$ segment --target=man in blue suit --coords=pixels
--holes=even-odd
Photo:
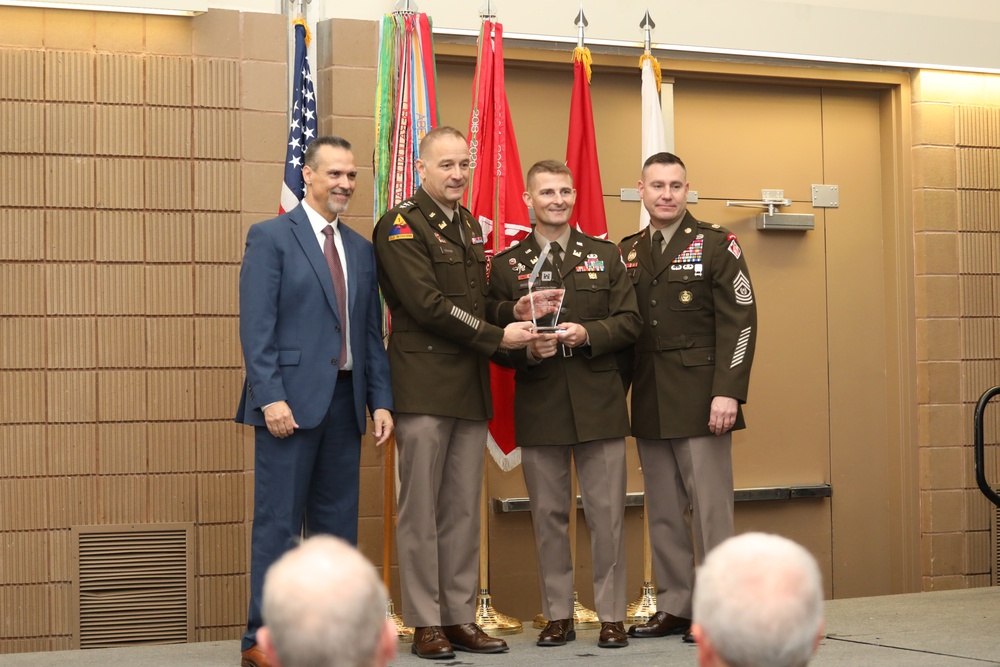
[[[357,172],[350,143],[339,137],[315,138],[304,153],[305,198],[295,209],[276,218],[253,225],[248,232],[240,279],[240,335],[247,376],[235,420],[255,427],[255,492],[251,555],[251,592],[247,627],[241,646],[243,667],[268,667],[267,659],[256,645],[256,633],[262,622],[260,607],[264,575],[269,566],[295,544],[304,524],[308,534],[331,534],[357,544],[360,439],[366,430],[365,409],[371,410],[376,447],[385,443],[393,429],[391,383],[382,333],[374,253],[371,243],[339,221],[355,189]]]

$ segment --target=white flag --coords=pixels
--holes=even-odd
[[[641,91],[642,113],[641,129],[642,133],[641,145],[642,153],[641,159],[643,163],[651,155],[666,150],[666,145],[657,76],[653,69],[660,70],[654,57],[644,55],[641,59],[641,77],[642,87]],[[649,224],[649,215],[644,206],[640,205],[640,212],[639,229],[643,228]]]

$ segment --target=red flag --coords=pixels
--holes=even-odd
[[[467,207],[480,221],[486,238],[485,249],[488,259],[530,234],[530,218],[522,197],[524,186],[516,141],[505,90],[501,24],[484,20],[479,39],[479,53],[473,91],[474,102],[470,117],[469,136],[471,160]],[[514,376],[512,370],[491,364],[491,382],[494,416],[489,425],[489,450],[500,467],[510,471],[519,464],[520,458],[514,438],[513,411]]]
[[[603,238],[607,237],[607,227],[594,127],[590,89],[592,55],[586,47],[577,47],[574,51],[574,82],[571,101],[568,142],[566,163],[572,172],[577,193],[576,206],[568,223],[586,234]]]

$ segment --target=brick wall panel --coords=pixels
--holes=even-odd
[[[145,154],[144,141],[144,107],[132,106],[98,106],[95,113],[96,121],[96,152],[100,155],[141,156]]]
[[[97,56],[96,94],[97,102],[115,104],[143,104],[145,100],[143,81],[145,77],[144,65],[145,61],[142,56],[116,53],[102,53]]]
[[[0,98],[20,100],[45,100],[45,52],[40,50],[22,50],[0,49]]]
[[[192,248],[193,222],[191,213],[148,213],[145,217],[145,232],[146,258],[148,262],[159,263],[179,263],[192,261]]]
[[[21,369],[26,370],[44,367],[46,363],[46,321],[41,318],[20,318],[6,317],[0,319],[0,341],[4,341],[0,347],[0,369],[9,370]]]
[[[69,102],[93,102],[95,98],[95,54],[88,52],[60,51],[45,51],[45,99],[50,101]]]
[[[141,368],[147,364],[147,341],[146,320],[142,317],[120,317],[98,317],[97,322],[97,359],[99,368]],[[138,272],[131,272],[138,276],[142,274]]]
[[[192,98],[192,64],[190,58],[165,56],[152,56],[147,58],[146,100],[148,104],[164,106],[190,106]]]
[[[0,403],[0,424],[39,423],[45,421],[46,415],[46,373],[39,371],[0,371],[0,396],[5,397]]]
[[[146,110],[146,154],[150,156],[167,157],[191,157],[192,113],[191,108],[149,107]]]
[[[147,425],[143,423],[116,423],[112,424],[100,424],[98,432],[99,441],[98,458],[98,470],[100,475],[116,475],[145,473],[148,467],[147,462],[146,434]]]
[[[47,471],[45,436],[45,426],[40,424],[30,425],[0,425],[0,468],[3,472],[3,478],[24,477],[37,477],[44,476]]]
[[[32,237],[41,249],[44,244],[44,255],[46,259],[60,261],[76,261],[89,262],[95,260],[95,213],[91,210],[49,210],[44,212],[44,227],[41,223],[43,216],[43,211],[32,212]]]
[[[48,353],[47,366],[51,369],[70,369],[93,368],[96,364],[96,319],[92,317],[70,317],[66,318],[50,318],[47,327],[47,345]]]
[[[97,423],[87,423],[85,424],[50,424],[45,426],[48,456],[48,474],[52,476],[97,475]]]
[[[4,122],[0,124],[0,153],[34,153],[43,145],[45,138],[45,120],[46,106],[38,103],[10,101],[4,100]]]

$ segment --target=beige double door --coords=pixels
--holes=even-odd
[[[687,162],[692,188],[698,190],[699,202],[690,208],[697,217],[724,225],[738,235],[750,266],[759,312],[758,342],[746,415],[749,428],[735,436],[734,463],[737,488],[831,484],[831,499],[744,503],[737,508],[737,530],[766,530],[785,534],[807,545],[822,562],[829,593],[838,598],[891,592],[890,554],[891,550],[889,444],[889,418],[898,406],[889,406],[888,354],[893,346],[887,339],[884,248],[891,246],[884,237],[879,92],[765,85],[679,81],[675,87],[676,150]],[[813,214],[815,229],[808,231],[757,230],[754,210],[726,206],[726,200],[760,200],[762,188],[782,189],[793,204],[781,211]],[[813,208],[812,185],[837,185],[838,208]]]
[[[819,558],[830,597],[899,593],[911,584],[896,570],[907,557],[898,467],[913,464],[905,454],[897,361],[901,357],[897,267],[891,260],[896,211],[890,196],[895,166],[885,164],[894,151],[893,124],[887,120],[892,97],[884,89],[709,80],[677,76],[673,92],[676,152],[686,162],[692,189],[699,198],[689,209],[699,219],[724,225],[738,236],[750,267],[759,313],[759,332],[746,417],[748,428],[734,437],[735,476],[737,489],[830,484],[830,498],[744,502],[737,504],[737,531],[760,530],[784,534],[806,545]],[[597,68],[592,90],[610,238],[617,240],[638,229],[638,202],[621,200],[620,188],[635,188],[639,172],[639,71]],[[512,65],[507,68],[508,93],[524,170],[537,159],[565,157],[571,73],[566,68]],[[537,601],[530,542],[530,521],[524,513],[490,514],[491,582],[494,600],[507,599],[507,612],[524,617]],[[815,228],[809,231],[757,230],[754,209],[725,206],[727,200],[758,200],[762,188],[779,189],[794,202],[784,212],[813,214]],[[472,63],[457,60],[439,65],[442,122],[467,128]],[[629,583],[638,587],[642,572],[641,521],[638,510],[629,510]],[[526,496],[520,473],[489,472],[488,495],[494,499]],[[584,602],[590,598],[586,529],[580,521],[577,587]],[[813,208],[813,184],[837,185],[839,208]],[[633,451],[629,487],[632,492],[643,488]]]

